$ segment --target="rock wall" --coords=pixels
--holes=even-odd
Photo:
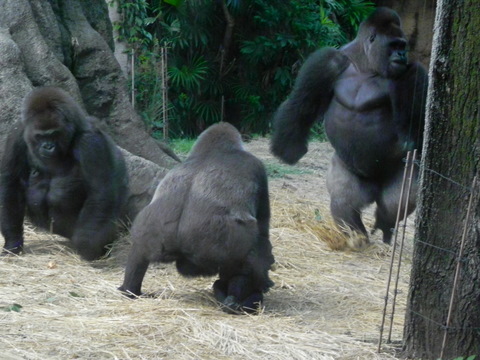
[[[171,155],[168,148],[155,140],[148,134],[140,117],[135,112],[130,103],[125,78],[113,54],[114,44],[106,0],[0,0],[0,148],[3,153],[5,139],[14,123],[19,120],[23,98],[34,87],[50,85],[61,87],[72,95],[86,110],[89,114],[97,118],[103,129],[109,133],[120,147],[124,148],[130,172],[130,183],[135,190],[132,195],[130,215],[134,214],[149,202],[157,183],[171,167],[178,163]]]

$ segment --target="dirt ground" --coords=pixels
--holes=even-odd
[[[230,315],[222,312],[213,299],[211,287],[215,278],[186,279],[179,276],[173,265],[157,264],[150,267],[144,280],[143,290],[153,295],[133,300],[123,297],[116,289],[121,283],[129,244],[127,235],[115,244],[108,258],[89,263],[80,259],[70,247],[67,240],[27,228],[24,255],[0,258],[0,359],[291,359],[350,360],[399,359],[412,250],[413,216],[408,220],[405,246],[400,272],[395,315],[391,335],[392,343],[383,345],[381,353],[377,353],[378,342],[391,256],[391,247],[382,244],[379,233],[371,237],[371,244],[358,250],[332,250],[323,239],[324,232],[317,232],[315,224],[329,227],[328,195],[325,185],[325,177],[332,151],[328,143],[312,142],[308,154],[294,167],[281,164],[269,153],[267,139],[256,139],[246,144],[249,150],[264,161],[271,176],[269,181],[272,211],[271,236],[276,263],[270,275],[276,284],[265,296],[264,309],[259,315]],[[363,215],[368,228],[372,224],[372,208]],[[384,341],[389,331],[391,302],[389,302]],[[390,287],[389,299],[394,296]]]

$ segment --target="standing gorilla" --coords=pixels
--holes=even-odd
[[[344,224],[355,230],[368,235],[361,219],[361,210],[375,201],[377,205],[375,227],[383,230],[383,241],[389,244],[396,218],[405,156],[408,151],[422,146],[427,78],[425,69],[419,63],[409,63],[407,59],[406,42],[397,13],[387,8],[378,8],[368,19],[361,24],[356,39],[339,50],[332,48],[323,48],[310,55],[301,69],[290,97],[279,107],[274,119],[274,132],[271,145],[272,153],[291,165],[296,162],[306,153],[309,130],[316,120],[324,121],[326,133],[335,151],[327,178],[327,185],[331,198],[331,212],[337,223]],[[416,200],[412,199],[408,206],[408,214],[414,210]]]
[[[128,258],[123,285],[118,289],[126,293],[141,294],[141,284],[150,262],[176,262],[177,269],[181,275],[189,277],[219,275],[219,279],[214,284],[214,295],[227,312],[245,311],[255,312],[263,299],[263,295],[273,284],[267,273],[274,261],[269,235],[270,210],[267,177],[262,163],[251,154],[244,150],[239,132],[229,123],[220,123],[212,126],[201,134],[185,162],[172,169],[158,186],[150,204],[140,212],[134,222],[131,230],[133,245]]]
[[[108,136],[96,129],[88,117],[69,95],[60,89],[53,87],[36,88],[26,97],[23,107],[22,120],[9,136],[1,164],[1,175],[0,180],[1,232],[5,239],[4,250],[19,254],[23,248],[23,224],[25,213],[33,224],[70,239],[82,257],[88,260],[93,260],[104,254],[106,245],[112,242],[116,234],[117,222],[126,200],[127,192],[127,178],[125,162],[119,150]]]

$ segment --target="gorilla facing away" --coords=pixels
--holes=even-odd
[[[25,214],[34,225],[71,239],[76,249],[83,258],[90,261],[105,254],[105,246],[112,242],[116,235],[118,220],[122,213],[128,190],[126,167],[123,157],[119,150],[108,136],[95,128],[92,120],[68,94],[59,88],[51,87],[35,88],[24,100],[22,119],[16,126],[8,138],[1,165],[0,188],[0,222],[2,235],[5,239],[4,253],[20,253],[24,247],[23,224]]]
[[[213,287],[215,296],[226,312],[256,312],[263,300],[263,295],[273,284],[267,273],[274,262],[269,235],[270,210],[267,177],[263,164],[255,157],[244,149],[240,134],[230,123],[219,123],[210,127],[200,135],[186,160],[171,170],[159,184],[150,204],[139,213],[132,226],[131,232],[133,244],[128,258],[123,285],[118,289],[127,294],[141,295],[141,284],[150,262],[176,262],[178,273],[187,277],[220,275]]]
[[[361,219],[361,211],[369,204],[377,202],[375,229],[383,230],[383,242],[390,243],[398,209],[405,155],[410,150],[422,147],[427,80],[426,70],[420,63],[408,63],[406,48],[407,44],[399,17],[395,11],[382,7],[377,9],[361,24],[356,38],[340,49],[323,48],[310,55],[301,69],[289,98],[279,106],[273,121],[274,129],[271,145],[272,153],[289,164],[295,164],[307,151],[309,131],[315,121],[324,121],[325,131],[335,151],[327,177],[327,186],[331,199],[331,213],[336,222],[347,226],[367,236],[367,231]],[[408,205],[408,215],[416,208],[413,196]],[[415,185],[412,194],[416,192]]]

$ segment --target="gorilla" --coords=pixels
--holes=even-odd
[[[122,213],[126,200],[128,189],[126,167],[124,159],[120,151],[108,136],[96,128],[93,121],[67,93],[57,87],[44,87],[35,89],[28,94],[23,103],[22,120],[17,124],[8,138],[0,167],[0,224],[2,234],[5,240],[4,253],[12,253],[19,254],[23,249],[23,223],[25,214],[34,225],[72,240],[74,247],[85,260],[97,259],[105,253],[105,246],[111,243],[116,235],[118,220]]]
[[[390,243],[398,209],[405,155],[410,150],[421,149],[423,136],[427,75],[425,68],[419,63],[408,61],[406,41],[398,14],[389,8],[379,7],[360,26],[356,38],[340,49],[323,48],[310,55],[301,68],[289,98],[281,104],[273,119],[272,153],[288,164],[295,164],[307,151],[309,130],[317,120],[323,121],[327,136],[335,151],[327,177],[327,186],[331,199],[330,209],[334,220],[368,237],[366,229],[361,219],[361,211],[369,204],[376,202],[376,222],[374,228],[382,230],[384,243]],[[408,215],[416,208],[413,196],[407,206]],[[414,185],[412,194],[417,190]]]
[[[208,276],[219,274],[219,278],[213,285],[215,297],[221,304],[224,311],[233,313],[244,312],[257,312],[263,299],[263,294],[274,284],[269,278],[268,272],[274,261],[269,235],[270,210],[267,178],[263,163],[244,149],[240,134],[230,123],[218,123],[205,130],[199,137],[186,160],[171,170],[159,184],[152,200],[138,215],[134,221],[131,231],[133,243],[127,262],[123,285],[119,289],[126,295],[141,295],[141,284],[150,262],[176,262],[177,271],[185,277]]]

